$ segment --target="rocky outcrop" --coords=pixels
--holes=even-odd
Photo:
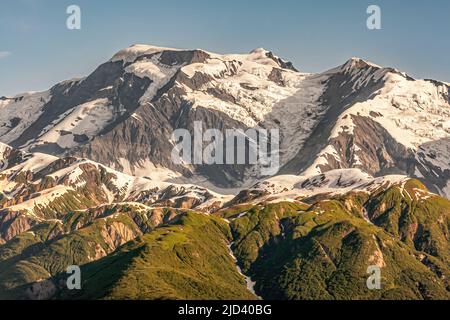
[[[19,212],[11,212],[7,209],[0,210],[0,239],[6,242],[12,239],[16,236],[31,229],[31,228],[39,223],[39,221],[32,217],[22,214]]]
[[[118,222],[113,222],[113,223],[106,225],[104,229],[100,232],[103,238],[103,241],[107,244],[108,248],[107,253],[113,252],[120,246],[124,244],[142,234],[139,229],[130,228],[130,227],[122,223]]]

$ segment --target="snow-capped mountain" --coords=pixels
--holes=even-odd
[[[175,181],[190,181],[228,188],[250,186],[261,179],[254,167],[247,165],[178,165],[173,163],[170,156],[174,143],[171,139],[172,132],[179,127],[193,130],[194,121],[202,121],[205,128],[214,128],[224,131],[229,128],[280,128],[280,150],[281,174],[314,174],[336,169],[357,168],[371,175],[400,174],[422,179],[429,189],[450,197],[450,121],[449,85],[437,81],[413,79],[406,74],[392,68],[384,68],[357,58],[352,58],[340,67],[318,74],[307,74],[297,71],[292,64],[261,48],[246,54],[217,54],[199,50],[184,50],[141,45],[136,45],[120,51],[86,78],[60,83],[46,92],[24,94],[0,100],[0,141],[27,152],[40,152],[57,156],[72,156],[90,159],[130,175]]]
[[[1,139],[12,146],[29,151],[50,153],[56,155],[70,154],[84,156],[128,173],[150,176],[157,168],[167,168],[187,176],[192,172],[201,172],[221,185],[228,185],[242,178],[242,168],[226,167],[222,173],[220,169],[212,171],[206,168],[186,168],[177,166],[169,159],[173,144],[170,138],[174,128],[191,128],[194,120],[201,120],[206,127],[220,129],[253,127],[262,122],[278,101],[294,96],[298,85],[304,76],[295,71],[291,64],[280,59],[264,49],[258,49],[247,55],[218,55],[199,50],[177,50],[138,45],[121,51],[85,79],[65,82],[57,85],[45,93],[23,95],[2,101],[3,113]],[[313,97],[308,96],[309,102],[308,108],[314,108]],[[17,109],[24,110],[18,114],[11,111]],[[308,84],[313,90],[317,86]]]
[[[380,67],[357,59],[352,59],[342,67],[331,71],[334,77],[344,75],[347,79],[340,86],[346,86],[350,80],[352,84],[351,95],[360,94],[365,95],[353,97],[348,103],[346,94],[340,98],[343,102],[339,111],[335,112],[334,103],[310,136],[307,143],[296,157],[287,167],[297,173],[318,173],[341,168],[358,168],[373,175],[379,176],[392,173],[401,174],[422,179],[430,189],[448,197],[448,183],[450,171],[450,121],[449,86],[445,83],[428,80],[415,80],[405,74],[393,69]],[[309,153],[312,157],[304,157]],[[336,100],[334,93],[331,97]]]

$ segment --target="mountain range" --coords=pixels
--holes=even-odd
[[[85,78],[60,82],[47,91],[0,98],[0,298],[45,299],[450,299],[450,84],[433,80],[417,80],[403,72],[354,58],[331,70],[315,74],[300,72],[291,63],[260,47],[247,54],[217,54],[198,49],[186,50],[135,45],[120,51]],[[170,156],[175,144],[171,134],[178,129],[194,130],[194,123],[200,121],[205,129],[278,129],[280,133],[280,171],[273,177],[263,177],[255,164],[175,164]],[[69,290],[65,287],[66,267],[79,264],[82,271],[82,290]],[[382,288],[370,291],[366,286],[367,268],[374,265],[382,269]]]

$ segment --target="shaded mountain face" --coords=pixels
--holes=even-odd
[[[319,74],[302,74],[292,64],[261,48],[246,54],[221,55],[199,50],[183,50],[137,45],[120,51],[86,78],[62,82],[47,91],[0,98],[0,298],[43,299],[255,299],[259,297],[271,299],[449,299],[450,231],[450,138],[450,97],[448,84],[430,80],[416,80],[397,70],[383,67],[355,58],[336,68]],[[198,120],[204,129],[216,129],[225,135],[227,129],[279,129],[280,171],[271,178],[261,176],[259,165],[175,164],[170,156],[177,141],[171,136],[176,129],[186,129],[193,134]],[[82,291],[66,290],[66,268],[71,265],[81,265],[83,277]],[[370,291],[366,286],[367,267],[376,265],[383,269],[383,290]]]

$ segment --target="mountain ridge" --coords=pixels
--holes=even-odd
[[[292,64],[261,48],[239,55],[219,55],[199,49],[191,50],[165,48],[138,44],[119,51],[107,62],[87,77],[80,80],[63,82],[46,92],[20,96],[1,102],[6,114],[0,132],[0,140],[22,149],[59,155],[70,155],[89,158],[129,174],[148,176],[152,171],[145,168],[164,167],[175,178],[203,176],[219,188],[244,187],[261,178],[255,172],[255,166],[182,166],[173,164],[168,151],[173,147],[169,132],[181,127],[192,131],[194,121],[202,120],[205,128],[216,128],[224,132],[227,128],[247,129],[257,127],[281,129],[281,174],[298,174],[313,169],[314,163],[329,163],[320,167],[324,170],[361,166],[372,175],[383,174],[387,163],[400,173],[420,178],[424,176],[426,184],[434,191],[445,195],[450,172],[447,167],[442,167],[440,180],[428,172],[439,170],[420,148],[425,143],[450,136],[450,123],[444,121],[449,112],[449,87],[442,82],[413,79],[406,74],[392,68],[385,68],[359,58],[351,58],[340,66],[320,74],[304,74],[297,71]],[[382,146],[382,150],[375,146],[361,150],[361,143],[351,143],[348,139],[356,139],[352,132],[339,131],[339,122],[344,127],[353,127],[356,120],[358,126],[369,127]],[[396,123],[380,122],[382,114],[373,106],[362,118],[359,110],[354,112],[358,105],[379,98],[386,100],[386,110]],[[434,120],[420,132],[401,119],[409,108],[417,110],[411,123],[423,116]],[[336,148],[347,149],[338,151],[342,154],[353,154],[353,159],[335,159],[331,156]],[[404,139],[406,135],[418,135],[413,144]],[[8,116],[9,109],[22,111],[14,113],[16,117]],[[364,153],[365,162],[358,158],[357,152]],[[379,163],[377,169],[367,162]],[[440,110],[436,107],[427,107],[438,102]],[[426,132],[438,131],[434,136]]]

